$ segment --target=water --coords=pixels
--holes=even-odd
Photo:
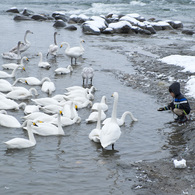
[[[77,31],[71,32],[62,29],[58,30],[57,43],[64,41],[68,42],[73,46],[77,45],[82,37],[85,41],[85,53],[82,60],[79,60],[78,64],[71,75],[55,76],[54,71],[57,67],[65,67],[70,64],[70,60],[64,55],[64,48],[60,49],[56,61],[50,57],[48,60],[52,65],[51,70],[40,69],[37,65],[40,58],[36,56],[40,50],[45,60],[48,46],[53,42],[53,34],[55,30],[52,26],[53,22],[47,22],[27,21],[17,22],[13,20],[13,15],[4,12],[13,6],[23,9],[25,7],[38,13],[51,13],[57,10],[64,10],[69,14],[83,14],[94,15],[107,14],[113,11],[118,14],[133,13],[137,12],[147,18],[152,17],[180,20],[190,26],[194,22],[192,16],[194,13],[194,1],[110,1],[77,1],[69,3],[69,1],[38,1],[32,0],[27,2],[22,0],[16,1],[9,0],[1,2],[0,19],[1,44],[0,53],[7,51],[11,48],[16,45],[18,40],[23,40],[24,33],[28,28],[35,34],[27,36],[32,45],[30,49],[25,52],[30,61],[26,66],[26,72],[18,71],[15,78],[23,77],[34,76],[40,79],[46,76],[50,77],[56,86],[56,90],[54,94],[63,94],[66,87],[77,85],[82,85],[81,71],[84,66],[91,66],[95,69],[95,74],[93,83],[97,90],[94,95],[95,97],[94,102],[100,101],[102,96],[106,95],[109,107],[107,117],[111,116],[113,100],[110,95],[116,90],[119,94],[118,111],[117,116],[120,117],[124,111],[129,110],[138,118],[138,122],[133,122],[127,117],[125,125],[121,127],[122,135],[115,145],[116,152],[109,149],[103,152],[100,145],[92,142],[88,139],[89,133],[97,124],[86,124],[85,120],[90,114],[90,108],[81,109],[78,113],[82,120],[80,124],[76,124],[72,126],[64,128],[66,136],[51,136],[47,137],[35,136],[37,144],[34,148],[22,150],[7,150],[3,142],[15,137],[27,137],[27,133],[21,129],[13,129],[1,127],[0,146],[0,169],[1,173],[0,182],[0,194],[7,194],[86,194],[135,194],[130,187],[134,184],[135,174],[131,168],[127,176],[132,179],[127,181],[121,167],[128,167],[132,163],[142,160],[146,161],[169,157],[169,151],[161,149],[166,142],[164,134],[171,131],[168,127],[164,125],[172,116],[168,113],[155,112],[160,105],[156,102],[156,98],[143,93],[138,89],[133,89],[124,85],[114,76],[113,71],[119,70],[130,74],[136,72],[133,67],[131,62],[128,58],[132,48],[136,47],[139,52],[143,52],[154,57],[158,57],[143,48],[146,43],[148,47],[151,42],[158,45],[170,42],[170,39],[166,39],[167,34],[163,32],[156,35],[150,39],[136,35],[130,36],[120,35],[108,36],[104,35],[98,36],[89,36],[82,34],[81,30],[79,26]],[[8,111],[8,113],[13,115],[22,123],[23,110],[17,111]],[[39,93],[39,98],[48,96],[41,91],[40,87],[36,87]],[[0,58],[1,65],[10,61]],[[179,39],[179,35],[172,35],[172,40]],[[160,42],[162,36],[167,42]],[[9,78],[10,83],[14,82],[14,78]],[[17,86],[25,86],[18,82]],[[32,104],[30,100],[25,102]]]

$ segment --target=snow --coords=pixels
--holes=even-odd
[[[188,71],[194,73],[195,73],[195,56],[189,56],[175,55],[171,55],[160,59],[160,61],[165,63],[174,65],[179,66],[180,66],[185,69],[182,70],[183,72]],[[188,90],[187,95],[191,96],[195,98],[195,76],[190,76],[189,79],[186,84],[186,89]]]

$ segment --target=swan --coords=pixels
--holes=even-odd
[[[56,40],[56,35],[59,33],[55,32],[54,33],[54,44],[51,44],[48,49],[47,58],[49,54],[54,56],[55,57],[56,57],[58,49],[57,41]]]
[[[64,107],[59,105],[53,104],[48,104],[50,105],[46,105],[42,107],[39,108],[45,113],[50,114],[55,114],[58,110],[62,110],[63,108]]]
[[[102,110],[104,111],[104,112],[108,110],[108,105],[106,103],[106,96],[102,96],[100,103],[98,102],[94,103],[91,109],[94,111],[94,110],[98,110],[98,105],[100,105]]]
[[[38,85],[42,85],[43,83],[43,82],[47,81],[51,81],[49,77],[45,77],[41,80],[40,80],[35,77],[26,77],[24,78],[20,78],[16,79],[14,83],[13,82],[13,86],[18,82],[27,83],[25,84],[31,85],[35,85],[33,86]]]
[[[56,100],[52,98],[46,97],[45,98],[33,99],[30,100],[32,101],[38,105],[42,106],[51,105],[57,105],[61,106],[59,102]]]
[[[55,84],[51,81],[44,81],[42,85],[41,91],[42,90],[44,92],[49,94],[49,95],[53,94],[51,93],[54,92],[56,88],[55,89]]]
[[[6,97],[11,99],[18,100],[22,100],[27,99],[32,96],[33,96],[33,91],[35,96],[36,95],[37,97],[38,93],[37,90],[35,88],[31,88],[28,90],[29,89],[19,87],[19,89],[13,90],[10,92],[6,94]]]
[[[24,67],[24,60],[29,61],[29,59],[25,56],[23,57],[22,58],[20,62],[20,64],[12,63],[7,64],[3,64],[2,67],[5,69],[12,69],[13,70],[14,69],[18,66],[22,68]]]
[[[34,112],[32,113],[27,115],[23,117],[22,118],[26,120],[31,120],[36,121],[40,120],[38,121],[49,122],[53,121],[54,117],[54,116],[49,115],[42,112]],[[23,124],[22,126],[24,126]]]
[[[21,53],[25,51],[30,47],[31,43],[27,40],[27,36],[29,33],[32,34],[34,33],[29,30],[28,29],[25,33],[24,38],[24,43],[21,43],[19,49]],[[13,48],[10,50],[10,52],[17,53],[17,46]]]
[[[133,115],[130,111],[125,111],[122,115],[120,119],[118,118],[117,117],[117,122],[119,126],[121,126],[125,123],[125,119],[127,115],[129,115],[133,121],[138,121]],[[111,118],[106,118],[102,123],[103,125],[107,123],[108,122],[110,122]]]
[[[76,64],[77,57],[78,58],[82,56],[84,52],[84,47],[83,49],[82,43],[85,41],[83,40],[80,41],[80,46],[76,47],[70,47],[69,43],[65,42],[62,42],[60,48],[62,48],[64,44],[67,46],[65,50],[65,54],[69,57],[71,58],[71,65],[73,65],[73,57],[75,60],[75,66]]]
[[[87,100],[83,102],[78,101],[74,101],[74,102],[77,106],[78,110],[79,109],[85,108],[89,106],[92,107],[92,101],[88,100]]]
[[[39,52],[38,55],[40,56],[40,60],[38,64],[38,67],[49,69],[51,66],[48,62],[44,61],[42,61],[42,59],[43,57],[41,52]]]
[[[73,103],[73,101],[69,101],[71,102],[68,102],[64,105],[62,110],[63,112],[63,116],[68,118],[72,119],[76,117],[78,117],[78,112],[77,114],[78,109],[76,104]]]
[[[102,128],[101,132],[100,133],[100,139],[101,145],[104,149],[105,148],[110,145],[112,145],[112,149],[114,150],[114,144],[119,138],[121,134],[121,131],[119,126],[117,122],[116,116],[117,112],[118,97],[118,93],[116,92],[114,92],[112,96],[114,97],[114,101],[113,105],[112,116],[110,122],[106,123]]]
[[[27,127],[28,135],[29,139],[19,138],[14,138],[8,141],[4,142],[7,146],[8,149],[20,149],[32,147],[36,145],[36,141],[33,133],[31,127],[32,121],[29,120],[27,123]]]
[[[86,123],[91,123],[99,121],[98,120],[98,113],[99,112],[95,111],[91,113],[90,114],[86,120],[85,119]],[[106,117],[106,115],[102,109],[101,111],[101,120],[104,120]]]
[[[92,85],[92,82],[94,74],[94,69],[90,67],[84,67],[81,74],[82,76],[83,82],[83,86],[88,86],[89,85],[88,81],[90,80],[90,85]]]
[[[70,92],[71,91],[81,90],[85,90],[86,89],[81,86],[72,86],[70,87],[65,88],[66,90]],[[91,86],[89,89],[90,92],[94,92],[96,90],[94,86]]]
[[[58,68],[55,70],[55,74],[67,74],[73,71],[73,69],[71,65],[69,65],[65,68],[60,67],[62,68]]]
[[[37,123],[36,126],[34,126],[32,127],[33,133],[43,136],[58,135],[65,135],[64,131],[61,124],[61,119],[62,111],[59,111],[58,114],[58,122],[57,127],[54,125],[50,123],[42,122],[44,123]]]
[[[3,58],[8,59],[14,60],[18,60],[21,59],[21,56],[19,48],[21,44],[21,43],[19,40],[17,47],[17,53],[11,52],[6,52],[1,54]]]
[[[13,100],[9,99],[5,97],[1,96],[0,99],[0,109],[5,110],[11,110],[9,109],[19,110],[19,108],[23,105],[19,104]]]
[[[0,125],[5,127],[12,128],[20,128],[21,126],[20,122],[13,116],[6,114],[8,113],[4,110],[1,110],[0,115]]]
[[[61,94],[57,94],[51,97],[51,98],[58,101],[59,102],[64,101],[64,99],[65,95]]]
[[[28,114],[30,114],[34,112],[39,112],[39,107],[41,106],[33,105],[28,105],[24,102],[22,102],[19,106],[24,109],[24,113],[27,115]]]
[[[0,79],[0,92],[8,92],[12,91],[12,86],[8,81],[4,79]]]
[[[96,128],[91,131],[88,137],[89,137],[89,139],[95,142],[99,143],[100,141],[100,137],[99,137],[101,129],[101,113],[102,109],[101,111],[101,105],[98,105],[98,118]]]
[[[11,74],[8,74],[8,73],[4,71],[0,71],[0,78],[10,78],[15,77],[16,72],[19,67],[20,66],[15,67],[15,70],[14,68]],[[25,67],[21,68],[24,70],[25,70]]]

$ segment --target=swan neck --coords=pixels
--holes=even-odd
[[[39,53],[40,57],[40,64],[42,61],[42,53]]]
[[[27,36],[28,32],[26,32],[24,37],[24,41],[25,43],[29,43],[28,39],[27,41]]]
[[[61,121],[61,116],[59,112],[58,115],[58,130],[59,134],[64,134],[64,132],[62,128]]]
[[[51,82],[50,78],[49,77],[45,77],[41,80],[41,84],[43,84],[43,82],[47,81]]]
[[[118,100],[118,96],[117,94],[114,98],[113,108],[112,113],[112,118],[111,119],[115,121],[118,119],[116,119],[117,107]]]
[[[96,129],[101,129],[101,114],[102,110],[100,109],[98,109],[98,119],[96,127]]]
[[[20,67],[18,65],[12,72],[11,76],[14,77],[17,69]]]
[[[33,133],[31,127],[31,121],[28,121],[27,126],[28,133],[29,139],[31,142],[36,143],[36,141]]]
[[[54,44],[57,45],[56,37],[57,33],[54,33]]]

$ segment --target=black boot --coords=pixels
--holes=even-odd
[[[186,116],[187,115],[182,114],[184,115],[179,116],[178,123],[184,123],[188,120]]]

